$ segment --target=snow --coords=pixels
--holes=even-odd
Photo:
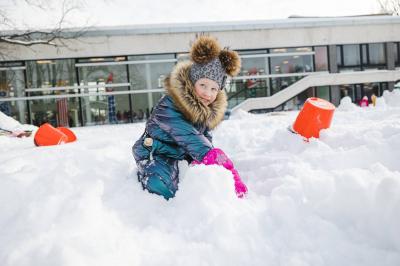
[[[1,130],[13,131],[36,130],[37,128],[36,126],[25,124],[21,124],[20,122],[9,116],[0,111],[0,130],[3,129]]]
[[[135,175],[136,168],[130,149],[145,127],[143,123],[137,124],[74,128],[79,141],[59,146],[35,147],[31,138],[0,137],[0,264],[5,265],[202,265],[361,265],[400,265],[400,165],[398,161],[400,146],[400,101],[392,101],[398,94],[394,92],[377,99],[381,106],[360,108],[344,100],[335,112],[331,127],[322,131],[319,138],[308,141],[288,131],[287,127],[294,122],[298,112],[281,112],[266,114],[239,113],[222,123],[214,133],[214,144],[229,154],[250,191],[246,199],[236,199],[231,173],[217,166],[188,166],[183,163],[180,189],[175,198],[169,201],[143,191]]]

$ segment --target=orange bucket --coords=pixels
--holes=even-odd
[[[63,144],[67,142],[68,138],[66,134],[65,134],[48,123],[44,123],[46,124],[41,125],[37,131],[34,137],[34,142],[36,146],[47,146]]]
[[[316,97],[312,97],[307,99],[303,107],[297,117],[294,123],[292,128],[295,132],[308,139],[312,137],[319,138],[319,133],[321,129],[326,129],[330,126],[335,108],[333,104],[325,100]]]
[[[68,139],[67,138],[67,143],[73,142],[77,140],[77,138],[75,134],[68,128],[64,127],[57,127],[57,129],[66,135]]]

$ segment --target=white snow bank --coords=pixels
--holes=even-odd
[[[312,139],[306,142],[286,129],[296,119],[297,112],[257,115],[247,115],[223,122],[214,134],[214,145],[224,150],[232,159],[249,189],[248,198],[241,200],[235,197],[231,173],[218,166],[198,166],[186,168],[180,182],[180,189],[175,198],[169,201],[143,191],[135,176],[136,167],[131,154],[131,146],[144,130],[144,124],[79,128],[73,129],[78,138],[77,142],[60,146],[34,147],[31,138],[20,139],[0,137],[0,265],[6,265],[255,265],[351,265],[370,266],[383,265],[398,266],[400,262],[400,166],[398,162],[400,146],[400,109],[395,105],[385,108],[359,108],[344,112],[336,111],[330,128],[322,131],[320,139]]]

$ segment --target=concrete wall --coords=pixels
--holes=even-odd
[[[277,22],[269,21],[262,23],[253,23],[239,24],[229,23],[216,25],[184,27],[184,26],[152,28],[139,30],[134,28],[115,28],[92,30],[88,31],[86,37],[82,37],[77,40],[63,40],[68,47],[52,47],[46,46],[20,47],[0,46],[3,51],[7,50],[8,56],[5,60],[24,60],[70,58],[105,56],[187,52],[191,42],[198,33],[205,32],[217,37],[223,46],[228,46],[234,49],[253,49],[283,47],[294,47],[320,45],[385,42],[395,42],[400,41],[400,17],[384,17],[379,19],[374,17],[361,18],[346,19],[340,18],[327,20],[321,19],[310,19],[306,20],[296,19],[289,19]]]

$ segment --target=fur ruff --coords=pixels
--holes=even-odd
[[[184,62],[178,63],[170,75],[170,76],[165,79],[165,85],[167,93],[172,97],[176,106],[183,114],[185,118],[194,124],[202,124],[207,126],[210,130],[215,128],[223,119],[227,105],[227,98],[224,90],[220,90],[217,95],[216,100],[208,106],[203,105],[194,91],[194,86],[190,79],[190,69],[193,62]]]

